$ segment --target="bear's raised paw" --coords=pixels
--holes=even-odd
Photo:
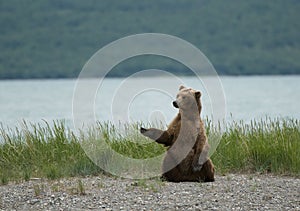
[[[148,131],[146,128],[141,127],[140,130],[140,131],[142,134]]]

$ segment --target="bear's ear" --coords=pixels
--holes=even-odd
[[[181,86],[180,84],[179,91],[185,88],[182,84]]]
[[[199,91],[195,91],[195,96],[196,98],[200,98],[201,96],[201,92]]]

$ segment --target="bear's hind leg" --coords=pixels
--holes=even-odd
[[[202,181],[207,182],[213,182],[215,181],[214,174],[214,167],[211,160],[209,158],[204,164],[200,172],[201,172]]]

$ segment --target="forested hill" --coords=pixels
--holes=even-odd
[[[0,0],[0,79],[17,78],[53,78],[76,77],[87,60],[99,49],[110,42],[125,36],[138,33],[154,32],[174,35],[186,40],[201,49],[214,65],[219,74],[231,74],[235,75],[248,74],[300,74],[300,0],[228,0],[224,1],[216,0],[171,0],[149,1],[123,0]],[[167,59],[147,56],[130,60],[119,66],[112,72],[111,76],[125,76],[136,70],[148,68],[156,68],[165,69],[175,72],[182,73],[182,66]]]

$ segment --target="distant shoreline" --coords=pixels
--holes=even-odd
[[[236,75],[224,74],[220,74],[219,77],[231,77],[235,78],[244,77],[294,77],[292,76],[299,77],[300,75],[300,74],[252,74]],[[24,81],[35,80],[39,81],[48,80],[75,80],[79,78],[77,77],[60,77],[56,78],[48,77],[43,77],[35,78],[37,77],[33,77],[29,78],[0,78],[0,81]],[[141,77],[137,76],[136,78],[146,78],[165,77],[163,76],[156,75],[152,76],[145,76]],[[114,79],[115,78],[125,78],[128,76],[106,76],[106,78]],[[192,78],[197,76],[185,75],[176,75],[177,77],[181,77]],[[85,78],[88,79],[97,79],[97,77],[91,77],[89,78]]]

